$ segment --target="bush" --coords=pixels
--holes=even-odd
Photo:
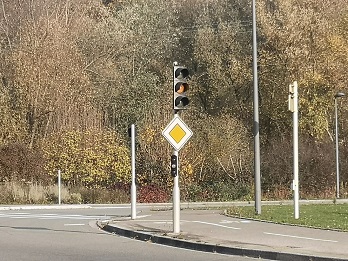
[[[103,188],[95,188],[77,187],[73,187],[69,190],[73,194],[79,194],[80,196],[80,203],[89,204],[111,204],[126,203],[130,202],[130,188],[129,191],[125,185],[121,187]],[[75,199],[76,201],[77,195],[75,195]]]
[[[193,184],[186,189],[186,193],[184,197],[186,201],[226,201],[241,200],[246,197],[251,195],[251,188],[245,184],[236,184],[233,182],[225,182],[219,181],[221,182],[207,183],[197,184]]]
[[[129,150],[115,133],[111,131],[87,131],[83,132],[77,131],[72,131],[68,132],[60,133],[50,136],[43,144],[43,150],[47,162],[45,169],[52,177],[56,177],[58,168],[62,171],[62,182],[70,186],[85,186],[98,188],[101,187],[107,187],[115,183],[121,182],[128,183],[130,179],[130,167]]]
[[[0,148],[0,181],[15,181],[19,180],[29,182],[33,182],[39,180],[43,183],[47,183],[49,179],[48,175],[44,173],[43,169],[44,165],[44,159],[40,150],[38,149],[31,149],[23,143],[9,143],[11,144],[1,145]]]
[[[164,203],[169,202],[171,196],[170,195],[169,191],[166,190],[158,186],[154,185],[146,185],[141,187],[137,189],[138,198],[138,202],[141,203]]]

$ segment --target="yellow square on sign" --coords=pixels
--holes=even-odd
[[[189,140],[193,133],[192,132],[181,119],[177,114],[175,114],[173,119],[162,132],[162,134],[168,141],[173,147],[175,150],[179,151],[188,140]]]
[[[179,124],[176,124],[173,129],[169,132],[169,135],[178,143],[184,138],[186,134],[184,130],[181,128]]]

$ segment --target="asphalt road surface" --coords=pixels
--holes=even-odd
[[[52,261],[65,260],[98,260],[102,261],[111,260],[118,260],[131,261],[137,260],[145,261],[168,260],[188,260],[192,261],[217,260],[242,261],[265,260],[236,256],[230,256],[211,253],[206,253],[158,245],[152,243],[139,241],[110,234],[98,229],[96,225],[96,220],[107,220],[116,216],[124,216],[130,214],[130,208],[122,206],[105,207],[103,206],[93,206],[92,208],[82,209],[49,209],[33,210],[29,209],[13,210],[0,210],[0,260],[17,260],[34,261],[48,260]]]

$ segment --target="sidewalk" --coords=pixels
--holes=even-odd
[[[123,236],[145,241],[172,246],[208,252],[253,257],[274,260],[309,261],[348,260],[348,233],[343,232],[315,229],[293,226],[289,226],[234,218],[223,215],[220,210],[193,210],[187,209],[181,210],[180,225],[181,234],[173,234],[172,215],[172,211],[167,209],[157,210],[158,211],[145,210],[138,214],[137,218],[133,220],[129,218],[116,218],[106,223],[100,223],[99,225],[103,230]]]

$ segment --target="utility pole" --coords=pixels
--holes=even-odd
[[[259,125],[259,106],[258,87],[258,83],[257,60],[257,37],[256,28],[257,30],[256,23],[256,0],[253,0],[252,4],[253,22],[253,84],[254,88],[253,92],[254,100],[254,123],[253,127],[254,139],[254,175],[255,185],[254,183],[255,189],[255,208],[256,214],[261,214],[261,184],[260,161],[260,148]]]

